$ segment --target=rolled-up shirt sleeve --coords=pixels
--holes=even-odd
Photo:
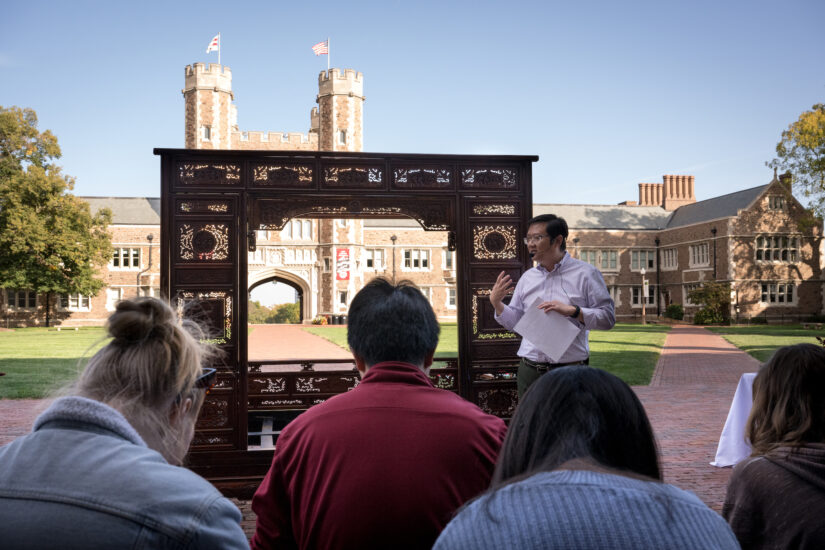
[[[615,324],[615,311],[614,302],[608,291],[601,274],[598,270],[592,270],[584,278],[586,297],[587,295],[587,306],[581,308],[584,326],[588,330],[610,330]]]

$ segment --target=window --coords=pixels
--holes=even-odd
[[[444,250],[444,269],[449,270],[454,269],[454,258],[455,254],[454,251]]]
[[[678,252],[676,248],[671,248],[662,250],[662,269],[676,269],[678,266]]]
[[[686,306],[702,305],[691,301],[690,296],[691,292],[698,289],[702,287],[702,283],[692,283],[688,284],[684,284],[683,287],[684,296],[683,303]]]
[[[581,250],[580,253],[580,258],[581,260],[594,266],[594,267],[598,267],[597,252],[596,250]]]
[[[799,255],[799,238],[794,236],[759,236],[756,240],[756,261],[797,262]]]
[[[601,262],[601,270],[617,270],[617,250],[600,250]]]
[[[643,293],[641,285],[637,285],[632,287],[632,306],[641,306],[641,297]],[[645,303],[646,306],[655,305],[655,296],[656,292],[655,289],[655,285],[650,285],[649,283],[647,297]]]
[[[647,270],[655,268],[655,250],[635,250],[631,252],[631,269],[634,271],[638,271],[643,268]]]
[[[761,302],[769,304],[782,304],[791,305],[794,301],[794,283],[763,283],[761,286]]]
[[[344,228],[348,227],[349,223],[349,220],[347,219],[338,219],[337,221],[339,227]]]
[[[112,288],[111,287],[106,289],[106,302],[105,307],[107,311],[114,311],[117,303],[122,299],[122,295],[123,289],[118,287]],[[155,296],[158,294],[153,294],[151,295]]]
[[[111,264],[111,268],[124,269],[140,269],[140,248],[115,248]]]
[[[348,294],[347,291],[339,291],[339,304],[342,305],[347,305],[347,298]]]
[[[456,308],[456,288],[451,287],[447,289],[447,300],[446,304],[448,308]]]
[[[302,224],[300,220],[294,220],[292,221],[293,229],[293,236],[295,239],[299,239],[303,238],[302,229]]]
[[[324,265],[324,270],[325,272],[329,272],[331,268],[331,258],[327,257],[323,257]]]
[[[404,268],[409,269],[429,270],[429,250],[423,249],[410,249],[404,251]]]
[[[345,130],[340,130],[339,133],[339,143],[342,144],[346,144],[347,142],[347,131]]]
[[[379,270],[383,269],[384,265],[384,249],[368,249],[365,251],[366,261],[366,269]]]
[[[91,311],[90,302],[90,297],[79,294],[62,294],[60,297],[60,307],[65,310],[72,311]]]
[[[772,195],[768,197],[768,206],[770,210],[784,210],[785,206],[785,198],[780,195]]]
[[[247,131],[243,131],[242,133],[241,131],[241,141],[248,141],[249,137],[249,135]]]
[[[211,140],[211,127],[209,126],[202,126],[201,129],[201,134],[202,140],[207,141]]]
[[[300,223],[302,223],[303,229],[303,238],[307,239],[311,239],[312,237],[312,222],[309,220],[304,220]]]
[[[690,262],[689,260],[690,267],[703,266],[709,265],[709,247],[708,243],[700,243],[702,244],[692,245],[689,248]]]
[[[35,309],[37,304],[36,295],[34,291],[17,290],[6,290],[6,304],[8,309]]]

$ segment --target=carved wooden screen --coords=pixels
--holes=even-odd
[[[392,155],[364,153],[246,152],[156,149],[162,160],[161,290],[182,307],[194,302],[212,328],[211,339],[224,350],[218,385],[209,397],[199,422],[193,449],[195,458],[199,451],[244,451],[246,447],[247,373],[246,320],[247,250],[253,246],[255,229],[281,229],[290,218],[412,217],[428,230],[449,231],[449,246],[457,250],[457,282],[459,353],[457,391],[487,411],[508,418],[516,406],[517,337],[496,324],[488,295],[499,272],[505,270],[516,280],[529,264],[526,247],[520,245],[531,210],[531,168],[536,156]]]

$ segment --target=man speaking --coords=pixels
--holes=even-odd
[[[537,307],[546,313],[555,312],[566,317],[579,328],[579,332],[568,349],[554,362],[534,344],[524,338],[517,353],[521,359],[517,378],[519,398],[541,374],[558,367],[589,363],[588,330],[610,330],[615,324],[614,303],[607,289],[600,271],[588,263],[573,258],[566,252],[567,224],[564,219],[552,214],[544,214],[532,218],[528,223],[528,231],[524,240],[531,258],[538,264],[524,273],[516,285],[509,305],[503,303],[503,299],[513,288],[512,278],[504,272],[500,273],[491,291],[490,300],[495,309],[495,318],[498,323],[509,330],[513,329],[524,314],[526,309],[540,299]],[[548,333],[547,338],[554,337]]]

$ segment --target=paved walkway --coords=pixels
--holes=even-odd
[[[704,502],[717,511],[721,509],[731,468],[716,468],[708,464],[714,459],[717,445],[739,378],[743,373],[757,371],[759,362],[718,336],[700,327],[688,326],[675,326],[668,334],[650,385],[633,387],[650,417],[660,448],[665,481],[696,493]]]
[[[760,363],[718,336],[702,328],[681,325],[674,327],[668,334],[650,385],[634,387],[650,418],[660,447],[665,481],[696,493],[703,501],[716,510],[720,511],[731,469],[710,466],[735,388],[742,373],[755,371]],[[295,326],[259,326],[250,333],[250,358],[270,359],[351,358],[350,354],[324,339],[310,334]],[[28,432],[34,419],[47,404],[42,400],[0,400],[0,446]],[[249,508],[249,501],[236,501],[244,515],[244,528],[250,535],[254,527],[254,516]]]

